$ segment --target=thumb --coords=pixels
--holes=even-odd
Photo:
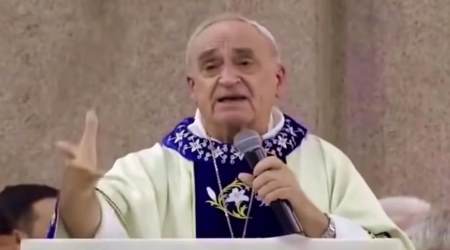
[[[56,148],[57,148],[67,157],[71,159],[75,158],[77,153],[77,146],[76,146],[69,142],[63,141],[57,141],[55,144]]]
[[[249,187],[252,187],[252,183],[254,178],[253,175],[252,175],[248,173],[241,173],[238,175],[238,179],[240,180]]]

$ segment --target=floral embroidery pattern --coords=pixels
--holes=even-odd
[[[242,168],[248,168],[244,158],[244,154],[238,151],[232,144],[213,141],[198,136],[192,133],[188,127],[194,122],[194,118],[187,118],[177,125],[174,130],[167,135],[163,141],[163,145],[176,151],[185,158],[194,162],[195,174],[201,173],[196,184],[196,192],[200,194],[206,191],[206,198],[202,195],[201,199],[196,200],[198,212],[210,220],[209,216],[215,217],[216,213],[210,213],[211,210],[219,210],[227,214],[233,219],[242,220],[247,219],[248,212],[251,194],[251,189],[237,179],[234,179]],[[262,146],[267,155],[277,156],[278,158],[283,159],[300,145],[308,130],[288,116],[284,114],[284,123],[282,128],[275,134],[269,138],[263,139]],[[218,168],[225,168],[223,180],[227,180],[228,185],[225,186],[222,191],[213,189],[213,187],[217,188],[216,183],[212,182],[210,178],[204,178],[201,176],[209,176],[213,173],[214,165],[213,159],[215,159]],[[252,209],[262,209],[263,212],[268,205],[259,196],[255,194]],[[203,215],[202,211],[208,211]]]
[[[237,188],[233,188],[231,193],[226,200],[227,204],[228,203],[234,202],[236,207],[240,207],[239,206],[241,202],[242,201],[249,201],[249,197],[246,195],[245,194],[245,190],[240,190]]]
[[[240,219],[246,219],[247,217],[248,201],[249,203],[250,195],[245,194],[251,190],[243,183],[236,179],[232,183],[227,186],[217,195],[213,189],[209,185],[206,189],[208,195],[210,200],[205,201],[210,205],[222,211],[235,218]]]
[[[196,159],[204,162],[208,162],[214,157],[219,163],[227,165],[235,165],[244,159],[244,155],[240,152],[231,144],[226,144],[213,141],[210,142],[207,138],[202,138],[195,135],[187,128],[193,121],[192,117],[179,124],[172,133],[169,134],[166,138],[166,143],[189,159]],[[283,126],[279,132],[274,137],[263,140],[263,147],[267,154],[271,155],[282,156],[296,148],[301,140],[306,134],[307,130],[285,114],[285,121]]]

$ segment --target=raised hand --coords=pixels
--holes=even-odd
[[[98,120],[95,111],[91,110],[86,113],[84,132],[78,144],[74,144],[67,141],[59,141],[55,144],[65,156],[66,165],[68,167],[65,172],[63,187],[72,190],[73,187],[67,185],[77,181],[77,186],[84,184],[95,184],[95,181],[103,175],[98,171],[97,142]]]
[[[60,194],[60,214],[68,232],[72,237],[81,238],[88,238],[94,236],[101,221],[101,215],[100,204],[95,193],[95,187],[97,182],[103,175],[98,169],[97,144],[98,118],[93,110],[86,112],[84,132],[78,144],[74,144],[66,141],[58,141],[56,145],[66,157],[66,168],[64,172],[64,177]]]

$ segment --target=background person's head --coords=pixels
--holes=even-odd
[[[425,221],[410,228],[406,231],[415,246],[417,250],[450,250],[450,210],[445,210],[443,211],[433,211],[430,215]]]
[[[4,211],[0,208],[0,250],[12,250],[19,249],[20,241],[20,235],[12,229],[11,221]]]
[[[267,131],[272,108],[275,104],[285,82],[285,71],[280,62],[280,57],[277,45],[273,37],[268,30],[256,22],[234,14],[225,14],[206,21],[197,28],[189,41],[186,51],[186,67],[188,83],[191,91],[191,95],[200,111],[206,130],[213,136],[224,141],[231,141],[234,134],[243,128],[251,128],[263,134]]]
[[[23,185],[7,186],[0,194],[0,209],[10,221],[10,226],[14,232],[20,232],[21,237],[30,238],[45,238],[53,213],[58,191],[51,187],[43,185],[29,184],[21,184]]]
[[[406,231],[409,228],[424,221],[430,213],[431,209],[431,205],[427,201],[420,199],[416,197],[406,196],[393,196],[380,199],[380,203],[386,213],[397,226]]]
[[[0,208],[0,235],[8,235],[12,234],[13,229],[12,229],[10,221],[6,216]]]

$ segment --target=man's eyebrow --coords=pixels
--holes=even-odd
[[[201,62],[203,62],[209,59],[214,56],[215,52],[216,54],[217,49],[210,49],[203,51],[198,57],[198,61]]]
[[[233,52],[240,56],[253,57],[254,57],[254,53],[252,49],[248,48],[235,48],[234,50],[233,48]]]

